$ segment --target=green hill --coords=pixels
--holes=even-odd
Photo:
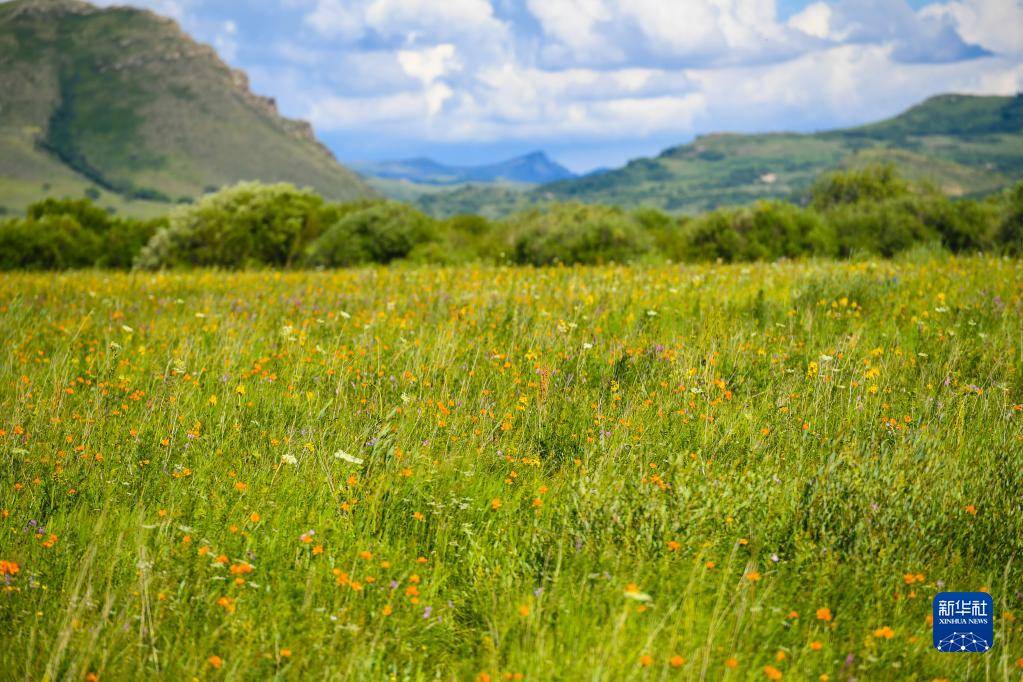
[[[1023,97],[982,97],[959,95],[944,95],[932,98],[890,120],[856,128],[818,133],[716,134],[699,137],[690,143],[671,148],[654,158],[636,159],[619,169],[549,184],[515,195],[494,192],[488,188],[463,188],[451,193],[434,193],[416,200],[425,210],[442,215],[468,210],[490,214],[501,213],[524,205],[554,200],[610,204],[631,207],[644,205],[688,213],[767,198],[799,200],[819,174],[835,169],[889,161],[911,180],[928,180],[953,196],[985,194],[1023,179]]]
[[[44,195],[100,195],[100,203],[138,213],[166,210],[167,202],[190,200],[214,188],[244,180],[283,181],[313,188],[330,199],[352,199],[374,193],[357,175],[338,164],[329,151],[317,142],[309,124],[280,117],[273,100],[251,94],[246,75],[225,65],[211,48],[193,41],[173,21],[142,10],[123,8],[100,9],[76,0],[18,0],[0,4],[0,207],[16,211]]]

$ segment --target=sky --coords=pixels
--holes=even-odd
[[[612,167],[712,132],[812,131],[859,124],[891,116],[936,93],[1014,94],[1023,88],[1023,0],[248,0],[101,0],[99,4],[138,5],[174,18],[194,37],[215,47],[226,62],[249,73],[254,92],[276,98],[283,115],[306,119],[341,161],[374,160],[428,156],[446,163],[477,165],[541,149],[576,172]]]

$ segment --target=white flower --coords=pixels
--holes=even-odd
[[[286,454],[281,457],[283,463],[293,465],[297,464],[298,462],[297,458],[291,454]]]
[[[334,453],[334,457],[354,464],[359,465],[363,464],[364,460],[349,454],[342,450],[340,450]]]

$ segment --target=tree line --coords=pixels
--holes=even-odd
[[[470,261],[530,265],[625,263],[637,261],[732,262],[813,257],[844,258],[866,255],[889,257],[921,245],[957,252],[990,252],[1017,255],[1023,252],[1023,184],[982,199],[953,199],[925,184],[907,182],[890,165],[828,173],[814,184],[804,205],[764,200],[744,207],[722,208],[695,216],[673,216],[655,209],[626,210],[609,206],[560,203],[534,208],[494,222],[472,214],[436,220],[405,204],[378,200],[331,203],[314,193],[285,184],[244,183],[218,191],[158,219],[142,220],[114,216],[86,199],[47,199],[30,206],[25,216],[0,221],[0,269],[53,270],[92,267],[153,270],[195,267],[240,268],[328,268],[403,262],[451,265]]]

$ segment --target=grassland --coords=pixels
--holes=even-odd
[[[320,679],[1018,679],[1023,661],[1021,576],[1023,433],[1023,263],[1001,259],[920,257],[897,262],[532,269],[368,269],[320,273],[4,275],[0,281],[0,462],[0,581],[0,677],[7,679]],[[996,603],[996,642],[987,654],[941,655],[930,646],[931,597],[941,590],[989,590]]]

